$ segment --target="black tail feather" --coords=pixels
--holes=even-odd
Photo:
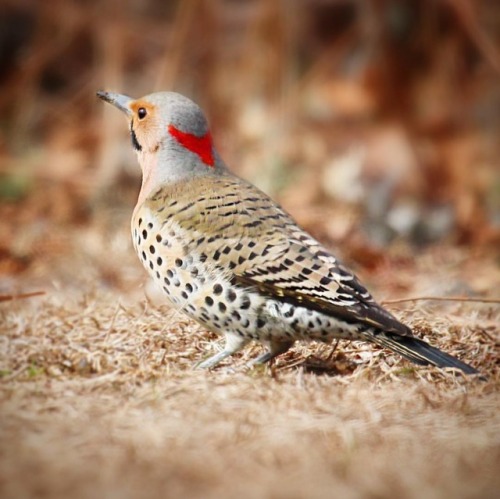
[[[378,332],[370,335],[370,340],[399,354],[418,365],[433,365],[441,368],[446,367],[456,368],[461,370],[467,374],[478,374],[479,372],[471,366],[417,338],[410,336],[391,335],[390,333]]]

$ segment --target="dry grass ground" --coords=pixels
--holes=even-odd
[[[274,367],[247,371],[243,365],[260,350],[256,345],[215,372],[192,371],[193,364],[218,347],[218,340],[167,307],[148,304],[138,286],[144,274],[126,245],[107,265],[119,264],[129,283],[127,291],[103,285],[95,276],[101,261],[90,256],[99,253],[100,237],[88,233],[73,241],[78,250],[48,261],[54,284],[45,284],[46,296],[0,303],[1,399],[0,444],[0,494],[1,498],[188,497],[302,497],[495,498],[500,490],[500,371],[498,363],[498,308],[497,304],[428,302],[392,306],[395,313],[438,346],[471,362],[489,376],[486,382],[429,368],[415,368],[395,355],[361,344],[341,343],[331,357],[331,348],[315,344],[300,345],[279,359]],[[406,273],[370,277],[379,282],[378,296],[418,274],[411,291],[460,287],[459,275],[474,292],[498,289],[499,275],[494,261],[469,258],[450,249],[437,264],[432,253],[422,254]],[[114,237],[116,244],[127,237],[125,230]]]

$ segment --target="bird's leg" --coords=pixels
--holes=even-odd
[[[240,350],[244,347],[249,343],[250,339],[246,338],[243,338],[232,333],[225,333],[225,345],[223,350],[210,357],[203,361],[195,365],[195,368],[200,369],[210,369],[214,367],[222,361],[233,354]]]
[[[271,340],[267,342],[269,347],[267,351],[249,363],[250,366],[258,365],[266,363],[273,359],[277,356],[289,350],[293,346],[294,342],[293,340]]]

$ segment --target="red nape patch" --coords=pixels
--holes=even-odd
[[[202,137],[198,137],[192,134],[182,132],[172,125],[168,125],[168,129],[169,133],[184,147],[199,156],[202,161],[210,167],[214,167],[214,159],[212,149],[212,141],[210,133],[208,133]]]

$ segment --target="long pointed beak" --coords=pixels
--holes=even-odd
[[[135,100],[128,96],[116,93],[103,91],[97,91],[96,94],[99,98],[111,104],[123,112],[128,116],[132,115],[132,111],[129,104]]]

